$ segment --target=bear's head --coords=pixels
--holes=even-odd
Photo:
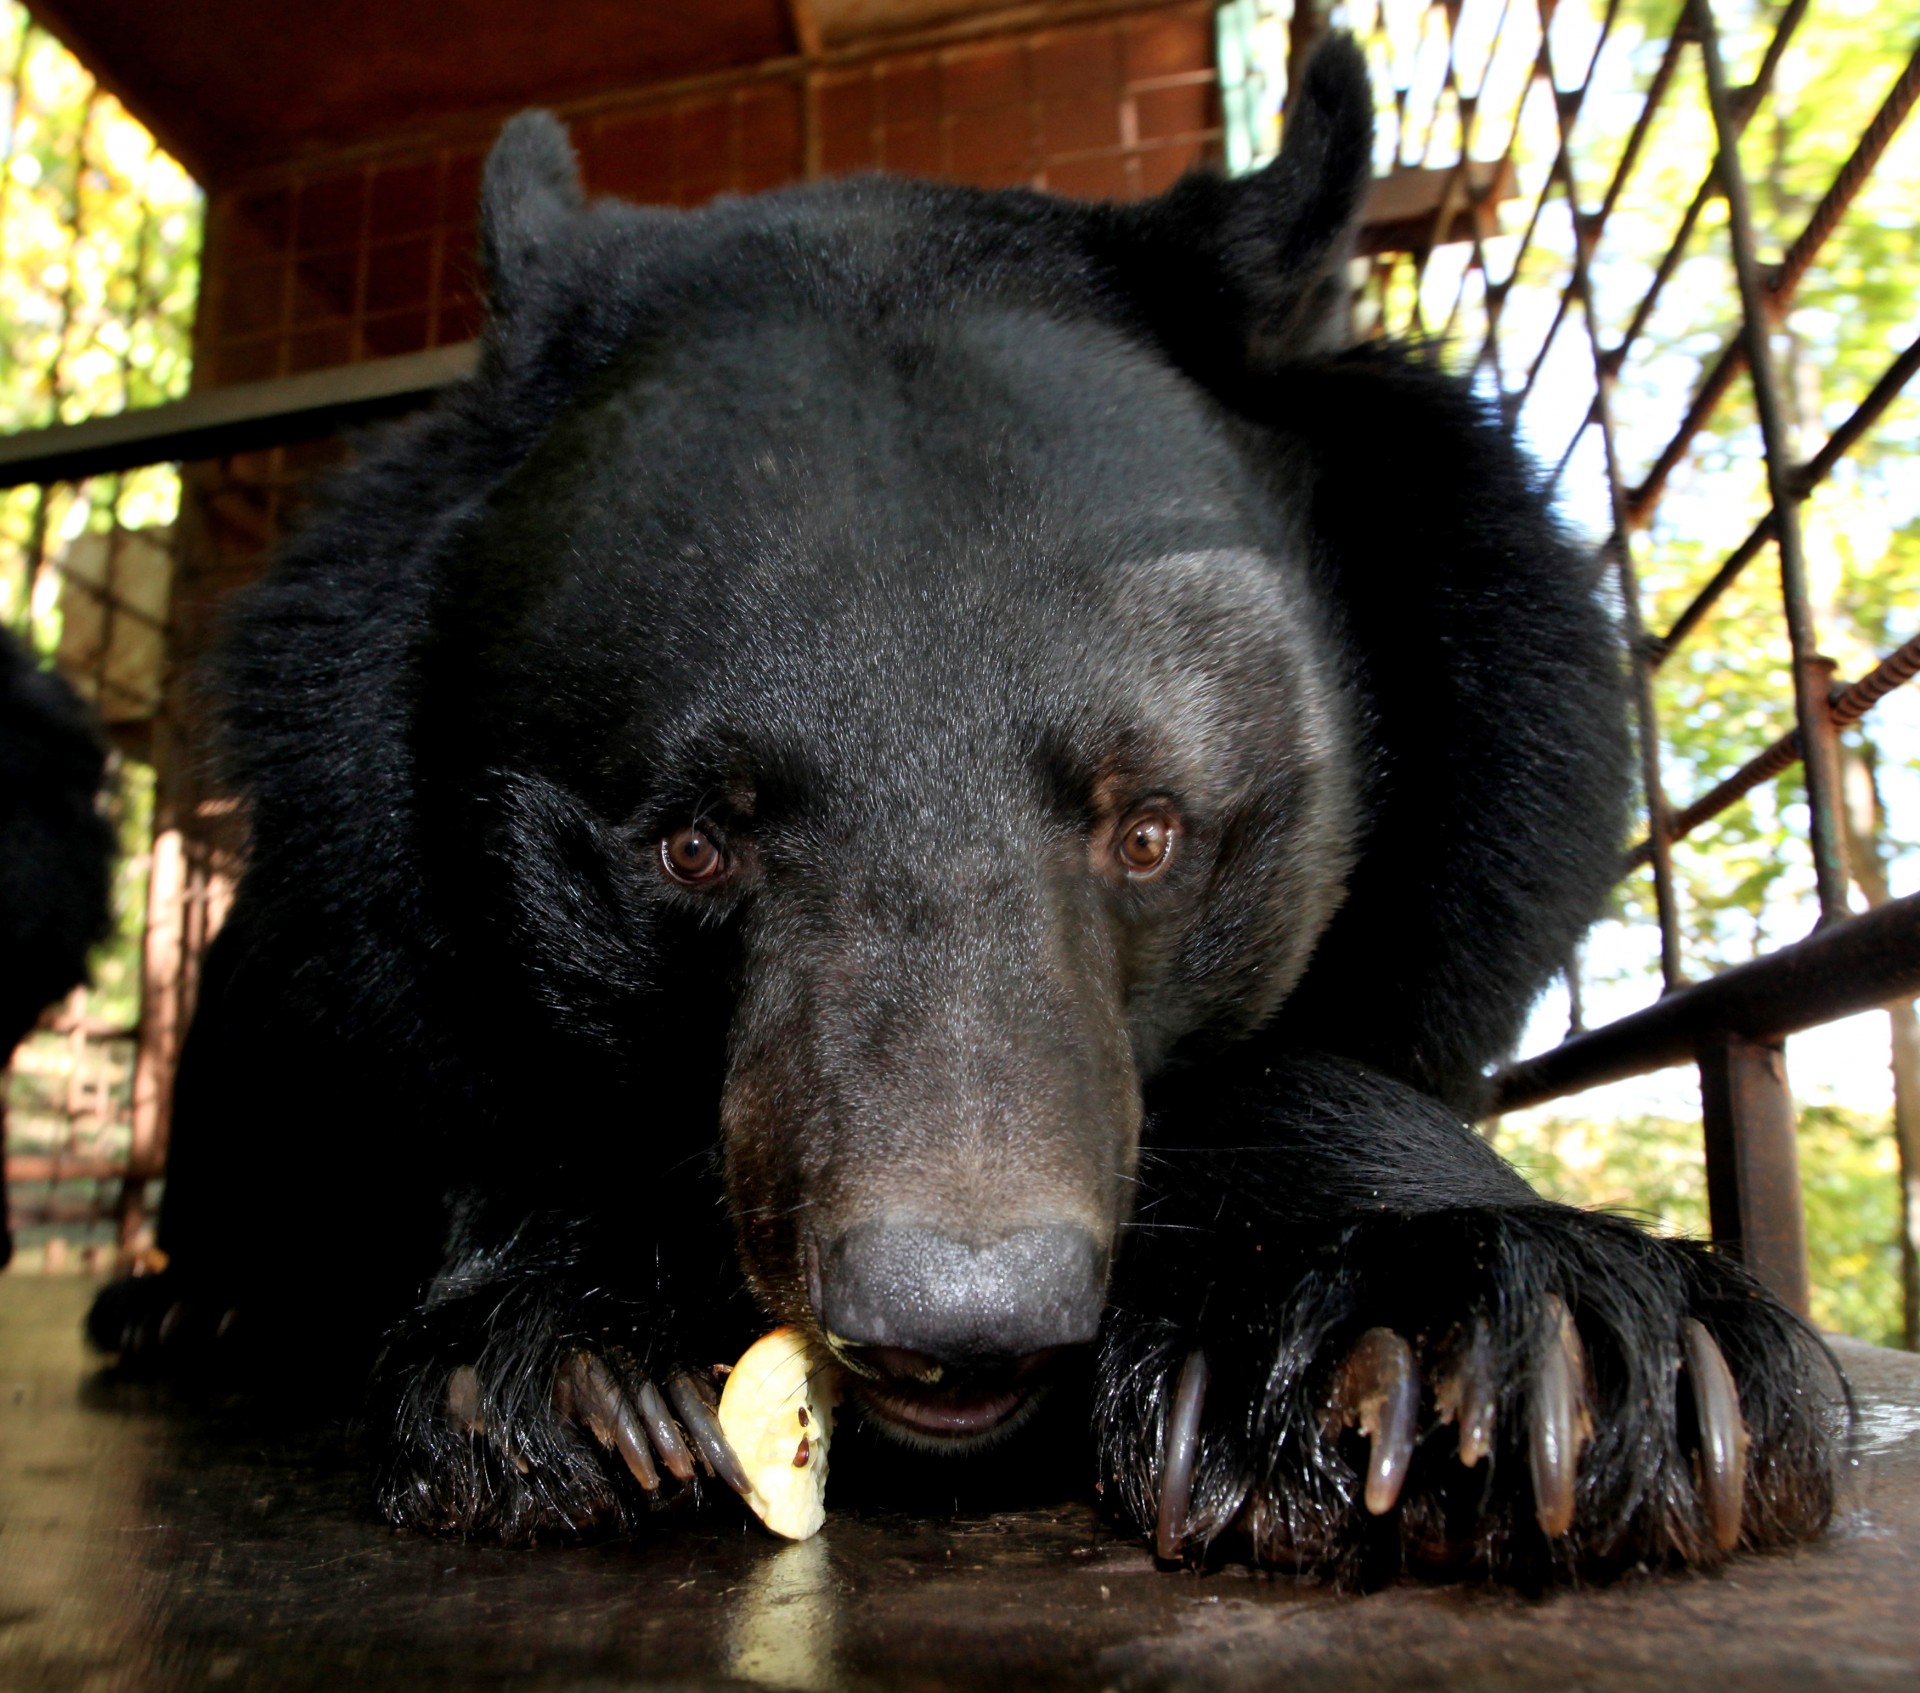
[[[482,1040],[547,1054],[538,1086],[583,1097],[596,1128],[684,1160],[717,1136],[747,1275],[773,1315],[808,1325],[850,1363],[882,1418],[914,1439],[963,1443],[1010,1426],[1042,1361],[1093,1336],[1132,1185],[1146,1082],[1165,1065],[1258,1028],[1289,993],[1344,893],[1357,827],[1356,713],[1287,464],[1236,402],[1237,387],[1337,336],[1336,279],[1368,165],[1371,99],[1358,50],[1338,41],[1318,55],[1295,99],[1281,159],[1249,180],[1189,179],[1158,200],[1123,208],[869,179],[808,187],[683,214],[584,204],[560,127],[539,115],[515,121],[489,163],[482,210],[493,307],[481,371],[438,427],[470,490],[418,525],[413,593],[403,657],[406,765],[407,924]]]

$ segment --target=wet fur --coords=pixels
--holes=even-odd
[[[743,633],[736,599],[775,607],[792,537],[842,536],[818,568],[824,601],[884,537],[962,536],[950,568],[992,586],[995,557],[1019,557],[1024,585],[947,642],[1042,675],[1088,573],[1072,529],[1009,546],[1016,492],[988,451],[1058,407],[1037,452],[1054,503],[1122,513],[1143,557],[1209,548],[1208,523],[1127,506],[1161,472],[1136,436],[1142,395],[1166,428],[1165,460],[1205,469],[1234,544],[1285,559],[1298,613],[1281,717],[1235,732],[1272,752],[1226,806],[1213,881],[1185,892],[1185,927],[1121,957],[1091,905],[1042,944],[1019,913],[1081,898],[1063,860],[1014,864],[1000,898],[920,908],[953,955],[1042,959],[1007,995],[1010,1071],[1046,1096],[1045,1026],[1152,1055],[1096,1123],[1025,1124],[1008,1159],[1061,1183],[1089,1157],[1117,1171],[1117,1256],[1092,1384],[982,1462],[1088,1473],[1120,1519],[1149,1534],[1172,1375],[1196,1343],[1213,1361],[1191,1552],[1229,1551],[1238,1506],[1264,1496],[1263,1560],[1365,1581],[1407,1566],[1533,1581],[1641,1561],[1716,1561],[1691,1491],[1691,1423],[1675,1373],[1682,1317],[1706,1321],[1734,1366],[1754,1435],[1748,1543],[1815,1533],[1831,1508],[1834,1377],[1808,1334],[1717,1255],[1543,1202],[1465,1126],[1534,998],[1598,908],[1619,863],[1627,764],[1616,650],[1587,561],[1556,529],[1537,478],[1491,409],[1417,350],[1339,347],[1325,309],[1367,162],[1368,91],[1356,52],[1336,44],[1307,77],[1279,166],[1238,185],[1198,177],[1137,208],[863,178],[722,203],[690,216],[580,200],[556,125],[520,119],[489,166],[484,223],[495,310],[478,375],[368,447],[237,616],[224,660],[233,778],[252,808],[253,859],[215,951],[180,1076],[163,1287],[109,1289],[93,1319],[103,1346],[138,1353],[174,1303],[202,1350],[243,1289],[237,1332],[310,1361],[323,1345],[371,1362],[381,1506],[406,1525],[519,1539],[633,1527],[656,1503],[552,1408],[554,1370],[574,1350],[596,1351],[632,1380],[733,1358],[771,1316],[807,1319],[796,1231],[813,1210],[918,1174],[894,1142],[823,1105],[819,1065],[887,1047],[858,994],[834,1020],[805,982],[841,983],[846,922],[889,921],[930,867],[885,813],[869,819],[871,890],[847,920],[795,893],[771,930],[747,894],[696,909],[663,892],[646,856],[671,820],[727,801],[737,770],[690,761],[728,711],[820,724],[812,742],[753,765],[754,828],[859,766],[866,728],[843,733],[807,669],[862,654],[883,725],[926,709],[911,623],[887,611],[823,652],[804,608]],[[910,393],[951,369],[1042,373],[996,421],[994,382],[956,389],[942,415],[983,419],[937,463],[990,454],[884,509],[832,506],[832,478],[785,482],[762,416],[693,415],[641,465],[621,459],[627,393],[667,395],[736,377],[742,399],[808,393],[827,342],[866,351],[817,378]],[[1355,1452],[1320,1432],[1319,1404],[1347,1343],[1375,1322],[1400,1327],[1432,1370],[1475,1312],[1490,1320],[1504,1383],[1491,1465],[1466,1473],[1430,1432],[1400,1513],[1375,1522],[1355,1508]],[[1571,1305],[1594,1360],[1603,1431],[1583,1466],[1577,1531],[1551,1546],[1531,1523],[1521,1445],[1532,1338],[1547,1294]],[[1086,743],[1021,741],[1052,817],[1093,819],[1127,738]],[[991,701],[929,723],[924,761],[982,785],[988,821],[1024,787],[968,750],[1021,729]],[[1124,648],[1057,680],[1075,725],[1126,709],[1144,661]],[[661,479],[644,575],[595,576],[631,531],[592,529],[644,471]],[[481,1367],[485,1432],[462,1432],[445,1415],[448,1372]],[[761,686],[716,701],[700,643],[711,634]],[[643,710],[633,702],[632,595],[654,596]],[[1076,409],[1043,391],[1051,360],[1106,400]],[[884,773],[932,807],[954,794],[906,760]],[[1086,985],[1116,971],[1155,985],[1127,1002]],[[1286,739],[1295,710],[1328,728],[1312,755]]]

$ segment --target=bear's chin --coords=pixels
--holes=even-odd
[[[1029,1421],[1051,1385],[1041,1382],[968,1394],[888,1386],[852,1377],[847,1382],[848,1396],[859,1406],[865,1422],[894,1442],[921,1451],[951,1455],[983,1451],[1006,1440]]]

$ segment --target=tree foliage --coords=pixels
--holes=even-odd
[[[0,0],[0,429],[15,430],[94,417],[179,396],[190,378],[192,321],[198,288],[202,206],[200,192],[184,171],[16,0]],[[0,496],[0,619],[31,632],[44,651],[58,642],[56,562],[63,544],[87,528],[146,527],[170,522],[178,504],[178,474],[165,465],[71,487],[22,488]]]

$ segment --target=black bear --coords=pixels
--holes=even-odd
[[[252,854],[183,1065],[161,1278],[107,1295],[93,1328],[112,1350],[214,1349],[213,1336],[379,1338],[371,1401],[383,1509],[400,1524],[513,1539],[630,1527],[732,1465],[702,1391],[705,1372],[774,1321],[801,1325],[843,1363],[861,1422],[917,1447],[1001,1460],[1072,1427],[1057,1462],[1172,1560],[1223,1554],[1359,1580],[1408,1566],[1530,1580],[1641,1561],[1696,1561],[1817,1531],[1831,1505],[1834,1383],[1816,1339],[1720,1256],[1543,1201],[1466,1126],[1527,1011],[1618,873],[1627,767],[1617,644],[1588,559],[1557,530],[1538,479],[1486,404],[1416,351],[1342,344],[1339,281],[1370,158],[1371,99],[1359,51],[1337,41],[1312,61],[1274,166],[1241,182],[1195,177],[1135,206],[860,178],[678,212],[583,201],[563,131],[539,114],[507,128],[482,190],[491,315],[477,375],[367,450],[240,612],[224,659],[234,776],[251,809]]]
[[[106,751],[80,699],[63,679],[39,666],[24,645],[0,628],[0,1071],[46,1005],[85,979],[89,949],[106,933],[109,920],[109,873],[116,840],[99,802],[106,775]],[[4,1204],[4,1178],[0,1172],[0,1268],[11,1260],[13,1243]],[[4,1135],[5,1099],[0,1095],[0,1138]]]

